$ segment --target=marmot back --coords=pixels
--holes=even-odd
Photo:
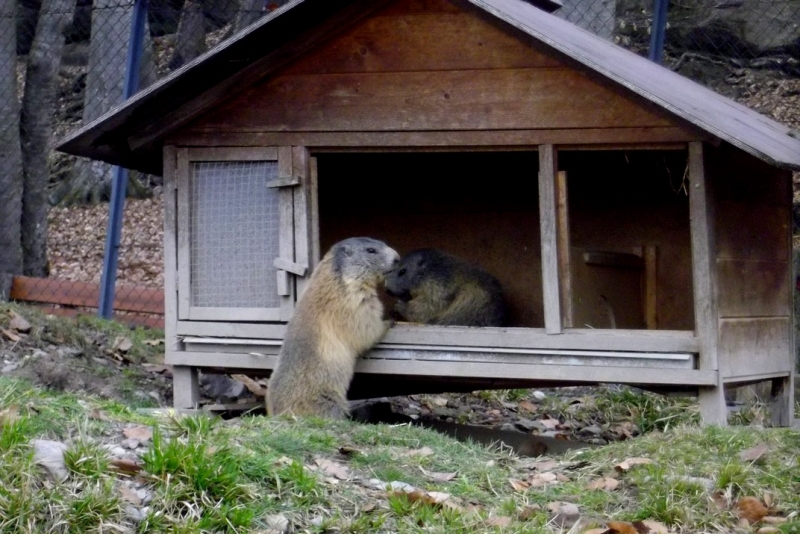
[[[353,375],[356,359],[379,341],[390,326],[389,321],[383,321],[383,306],[376,290],[397,263],[400,256],[383,242],[369,238],[352,238],[336,243],[318,264],[297,304],[292,318],[288,324],[276,367],[268,383],[267,396],[267,407],[270,414],[314,415],[331,418],[344,418],[350,413],[346,395]]]
[[[428,324],[474,326],[504,326],[507,322],[508,310],[499,281],[489,273],[456,257],[434,249],[419,249],[411,252],[403,258],[398,266],[386,279],[387,292],[399,299],[393,310],[395,314],[408,321]]]

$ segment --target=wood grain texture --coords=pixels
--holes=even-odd
[[[548,334],[556,334],[561,333],[563,329],[561,307],[558,253],[559,248],[558,239],[558,232],[557,195],[556,190],[558,167],[557,152],[552,145],[541,145],[539,149],[539,172],[538,176],[539,190],[539,201],[543,295],[545,328]]]
[[[177,195],[177,259],[178,281],[178,319],[189,319],[191,304],[191,277],[190,268],[191,264],[190,241],[190,191],[191,174],[187,148],[178,148],[177,153],[177,168],[176,173]]]
[[[724,378],[755,376],[765,374],[782,372],[791,373],[793,369],[793,362],[791,340],[791,319],[787,317],[740,319],[724,319],[720,321],[720,370]]]
[[[601,150],[648,150],[657,149],[668,150],[685,149],[685,143],[700,139],[697,135],[676,127],[608,128],[518,130],[408,131],[398,132],[266,132],[241,129],[233,125],[227,127],[220,125],[216,127],[198,127],[188,128],[170,137],[168,142],[180,145],[211,146],[225,145],[238,146],[257,146],[287,143],[297,146],[322,147],[329,151],[346,150],[363,152],[378,150],[384,151],[477,149],[486,150],[530,149],[544,143],[555,143],[564,149]]]
[[[722,361],[727,361],[727,355],[721,358],[719,348],[719,326],[717,296],[717,283],[714,259],[716,255],[716,245],[714,236],[715,210],[713,191],[710,186],[711,182],[706,175],[703,147],[701,142],[691,142],[689,146],[688,157],[689,197],[691,241],[695,330],[700,341],[699,370],[719,370]],[[727,425],[727,417],[721,372],[717,384],[713,387],[700,389],[698,398],[702,420],[708,424]]]
[[[566,171],[558,171],[556,182],[556,199],[559,275],[559,291],[563,328],[569,328],[573,327],[573,308],[572,279],[569,222],[568,183]]]
[[[279,190],[278,208],[279,212],[279,257],[291,263],[295,263],[294,236],[294,205],[292,187],[284,187]],[[293,312],[295,300],[295,292],[294,281],[286,271],[277,270],[279,292],[281,296],[280,311],[280,320],[288,322]],[[278,173],[279,179],[292,178],[293,167],[292,158],[292,148],[288,146],[280,146],[278,150]]]
[[[301,295],[310,275],[310,268],[312,260],[311,221],[311,201],[309,161],[310,157],[307,147],[292,147],[292,177],[300,184],[292,189],[294,208],[294,230],[295,252],[295,263],[303,267],[303,272],[294,272],[297,289],[297,299]]]
[[[424,71],[512,68],[560,67],[562,63],[552,55],[541,52],[527,43],[469,13],[455,11],[451,13],[423,13],[383,16],[379,15],[368,19],[349,31],[325,44],[291,65],[285,72],[290,74],[365,72]]]
[[[719,259],[717,265],[719,292],[719,316],[728,318],[739,317],[790,316],[792,312],[792,295],[793,289],[790,284],[791,263],[786,262]]]
[[[790,207],[746,202],[719,201],[717,205],[717,257],[721,259],[742,260],[758,260],[788,262],[790,258],[790,250],[786,237],[791,233],[791,216]]]
[[[380,131],[591,128],[642,127],[666,127],[674,124],[589,78],[567,68],[523,69],[331,74],[319,75],[283,75],[257,86],[194,123],[193,127],[258,131]]]

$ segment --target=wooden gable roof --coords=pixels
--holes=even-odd
[[[368,16],[389,2],[360,0],[333,2],[329,0],[295,0],[198,58],[69,136],[58,146],[59,150],[157,174],[161,172],[161,140],[190,120],[246,88],[256,80],[265,78],[348,25]],[[676,117],[775,166],[800,169],[800,143],[790,129],[685,78],[520,0],[468,0],[475,6],[616,84],[651,102]]]

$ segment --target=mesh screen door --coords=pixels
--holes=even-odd
[[[278,189],[266,188],[266,182],[277,177],[277,162],[268,161],[240,162],[193,162],[191,168],[190,203],[191,299],[194,307],[275,308],[280,305],[273,262],[279,253],[279,234]]]

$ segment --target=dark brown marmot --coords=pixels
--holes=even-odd
[[[397,318],[412,322],[441,325],[484,326],[506,326],[508,311],[499,281],[489,273],[456,257],[434,249],[422,249],[409,252],[387,278],[386,284],[387,292],[399,299],[392,310]]]
[[[399,254],[381,241],[360,237],[347,239],[334,245],[318,264],[296,306],[293,316],[289,322],[276,367],[268,383],[267,408],[270,415],[289,414],[300,416],[313,415],[337,419],[345,418],[350,413],[346,396],[354,371],[356,359],[380,340],[390,326],[390,322],[383,319],[384,308],[376,290],[384,281],[386,275],[398,264]]]

